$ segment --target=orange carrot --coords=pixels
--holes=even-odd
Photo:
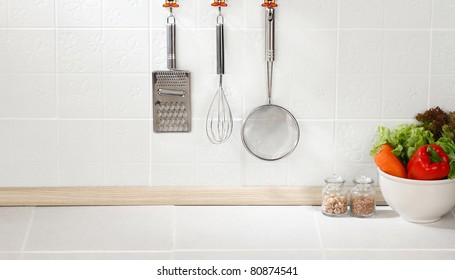
[[[407,176],[407,172],[405,167],[399,159],[392,153],[393,147],[389,145],[385,144],[379,148],[378,152],[374,155],[374,160],[379,169],[388,174],[399,177],[406,178]]]

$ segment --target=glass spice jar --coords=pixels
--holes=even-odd
[[[354,186],[350,193],[351,201],[350,210],[351,216],[358,217],[371,217],[375,215],[376,206],[375,195],[375,191],[373,187],[374,181],[370,178],[363,175],[353,180]]]
[[[342,177],[334,175],[331,176],[325,179],[325,186],[322,191],[322,208],[321,210],[324,215],[331,216],[343,216],[347,214],[348,206],[348,192],[342,187],[345,181]]]

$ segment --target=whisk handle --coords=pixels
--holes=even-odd
[[[216,36],[217,42],[216,40],[217,54],[217,74],[222,76],[225,72],[225,61],[224,40],[224,23],[218,19],[218,20],[216,28]]]

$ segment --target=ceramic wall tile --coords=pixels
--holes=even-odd
[[[428,105],[428,75],[408,75],[404,76],[394,75],[386,75],[384,78],[384,87],[382,99],[382,118],[390,118],[413,119],[418,112],[425,111]]]
[[[385,73],[402,74],[428,74],[429,70],[430,44],[430,31],[385,31],[385,44],[384,67]]]
[[[432,73],[437,74],[455,74],[455,53],[454,49],[455,45],[455,32],[452,30],[448,31],[434,31],[432,39],[432,60],[431,69]]]
[[[284,92],[289,100],[289,109],[297,119],[334,119],[335,113],[336,75],[305,75],[291,74],[286,82],[290,83],[290,90]]]
[[[105,171],[104,176],[105,186],[131,186],[144,187],[150,185],[150,167],[149,163],[138,163],[120,162],[115,163],[107,163],[105,166]]]
[[[454,1],[450,0],[436,0],[438,1],[433,1],[433,16],[432,14],[433,22],[433,27],[436,28],[454,28],[455,26],[455,5]]]
[[[110,118],[129,118],[146,119],[150,118],[151,103],[150,88],[151,79],[149,75],[106,75],[103,80],[104,86],[103,92],[104,108],[105,117]]]
[[[77,75],[63,74],[58,76],[59,110],[59,117],[66,118],[99,118],[103,116],[103,76],[98,74],[85,74]]]
[[[338,1],[324,0],[303,0],[296,2],[282,2],[276,12],[276,24],[277,28],[319,28],[328,29],[337,27],[338,11]]]
[[[451,111],[455,106],[455,80],[452,75],[434,75],[431,77],[430,96],[430,107],[439,106],[444,110]]]
[[[6,118],[11,117],[11,108],[10,79],[10,75],[4,74],[0,74],[0,118]]]
[[[13,184],[13,167],[11,163],[0,163],[0,187],[11,187]]]
[[[19,74],[10,76],[10,90],[15,93],[11,96],[12,108],[12,116],[16,118],[55,118],[57,115],[57,98],[56,79],[55,74]]]
[[[55,1],[41,0],[23,0],[19,1],[15,0],[9,0],[7,4],[8,6],[8,26],[13,27],[51,27],[55,26],[55,22],[54,5]]]
[[[149,27],[149,5],[150,1],[142,0],[103,0],[102,4],[103,12],[103,25],[106,27]]]
[[[13,168],[13,178],[12,187],[58,187],[58,166],[57,162],[26,162],[24,163],[20,162],[18,163],[14,163]]]
[[[151,137],[152,137],[151,158],[152,163],[167,163],[171,162],[190,163],[194,163],[196,156],[196,151],[197,139],[196,134],[194,131],[191,133],[175,134],[157,133],[153,133]],[[199,133],[203,133],[200,129]]]
[[[0,30],[0,73],[8,73],[10,70],[10,63],[9,61],[11,40],[10,37],[8,30],[4,29],[5,30]]]
[[[402,0],[398,1],[392,0],[385,0],[385,26],[389,28],[429,28],[431,25],[431,18],[432,0]]]
[[[335,125],[335,161],[354,163],[370,163],[371,159],[369,154],[374,142],[377,127],[380,123],[376,121],[337,121]]]
[[[212,163],[205,164],[198,164],[196,171],[196,182],[197,186],[214,186],[229,187],[242,186],[242,168],[241,164],[224,163],[220,164]]]
[[[15,72],[55,72],[56,68],[55,61],[55,38],[54,30],[46,29],[13,29],[9,31],[9,52],[8,50],[10,65],[10,71]]]
[[[250,155],[242,145],[240,133],[243,119],[256,107],[267,104],[265,49],[264,12],[261,0],[238,0],[229,2],[230,6],[223,10],[225,22],[225,74],[222,82],[234,119],[234,131],[229,142],[215,146],[206,139],[205,122],[208,110],[219,83],[216,71],[215,27],[217,12],[209,0],[180,1],[180,8],[173,10],[177,25],[177,68],[191,71],[193,130],[187,134],[157,134],[152,131],[151,92],[151,75],[154,70],[167,70],[166,32],[165,28],[169,10],[162,7],[163,1],[131,0],[0,0],[0,120],[10,121],[13,129],[13,147],[3,146],[0,153],[13,155],[1,162],[2,185],[33,185],[31,178],[19,178],[29,170],[40,184],[89,186],[114,184],[133,185],[173,186],[210,185],[282,185],[305,186],[320,185],[322,177],[335,170],[342,172],[355,169],[370,171],[371,159],[368,154],[378,124],[394,125],[412,120],[415,114],[429,107],[438,105],[449,111],[454,107],[452,76],[455,71],[455,22],[452,15],[455,11],[453,0],[338,0],[290,0],[280,2],[276,12],[276,36],[272,102],[291,110],[301,125],[301,141],[295,152],[286,159],[273,163],[264,162]],[[73,128],[85,139],[79,142],[72,138]],[[314,148],[322,144],[328,148],[318,154]],[[86,122],[96,124],[95,130],[85,129]],[[308,167],[305,158],[310,158],[316,167]],[[16,122],[35,123],[20,128]],[[71,172],[83,174],[86,180],[77,178]]]
[[[50,162],[55,162],[58,160],[57,139],[57,121],[53,120],[15,120],[13,123],[13,160],[16,162],[41,162],[45,161]]]
[[[104,138],[105,158],[106,162],[140,162],[144,163],[150,161],[150,127],[151,123],[147,121],[110,120],[106,120],[104,123]]]
[[[385,0],[361,0],[357,1],[347,0],[340,0],[339,3],[339,8],[340,18],[339,20],[341,28],[383,28],[384,24],[384,14]]]
[[[148,31],[140,29],[129,30],[121,29],[110,29],[104,31],[104,55],[103,59],[104,67],[104,71],[108,73],[147,73],[149,70],[149,44]]]
[[[383,72],[384,33],[381,31],[372,30],[370,31],[340,31],[339,68],[340,73],[378,74]]]
[[[195,164],[191,163],[151,163],[151,186],[167,187],[165,186],[174,187],[179,186],[183,187],[190,186],[196,186],[196,168]]]
[[[103,122],[100,120],[61,120],[59,123],[59,154],[60,162],[68,163],[75,162],[102,162],[104,158],[103,135]]]
[[[8,13],[7,4],[7,0],[0,0],[0,27],[6,27],[8,24]]]
[[[12,121],[8,120],[0,120],[0,162],[3,163],[10,163],[12,159],[12,145],[13,147],[12,139],[13,141],[12,132]]]
[[[333,161],[334,139],[334,125],[333,121],[299,121],[300,137],[299,144],[295,150],[287,159],[289,161],[289,165],[298,164],[303,164],[308,162],[319,163],[330,163]],[[324,147],[323,149],[315,148],[316,147]]]
[[[102,20],[101,16],[102,12],[102,0],[89,0],[85,1],[71,0],[56,0],[57,18],[57,25],[60,27],[101,27]]]
[[[340,75],[338,82],[337,117],[343,119],[378,119],[381,115],[381,105],[382,85],[383,80],[382,75]]]
[[[99,163],[84,162],[78,163],[66,163],[60,162],[59,167],[59,182],[60,186],[79,187],[102,186],[104,185],[104,166],[103,162]]]
[[[102,64],[103,60],[102,53],[104,42],[101,30],[83,30],[59,29],[57,34],[58,58],[58,70],[62,73],[97,73],[102,71]]]
[[[276,45],[276,69],[285,74],[332,74],[336,73],[337,47],[337,32],[334,30],[306,30],[284,29],[277,40]],[[261,60],[265,60],[264,56],[263,43],[260,47]],[[292,50],[288,50],[286,46],[292,46]],[[305,37],[305,40],[300,39]]]
[[[286,181],[287,168],[286,164],[273,162],[269,163],[262,163],[248,162],[243,165],[244,179],[244,186],[286,186]],[[249,160],[256,160],[256,157]],[[247,156],[254,157],[249,155]]]

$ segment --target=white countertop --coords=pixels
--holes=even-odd
[[[444,216],[442,220],[431,224],[414,224],[403,221],[390,207],[378,207],[377,214],[374,218],[361,219],[348,217],[340,218],[332,218],[321,215],[319,207],[189,207],[160,206],[136,207],[0,207],[0,259],[450,259],[455,260],[455,215],[453,211]]]

